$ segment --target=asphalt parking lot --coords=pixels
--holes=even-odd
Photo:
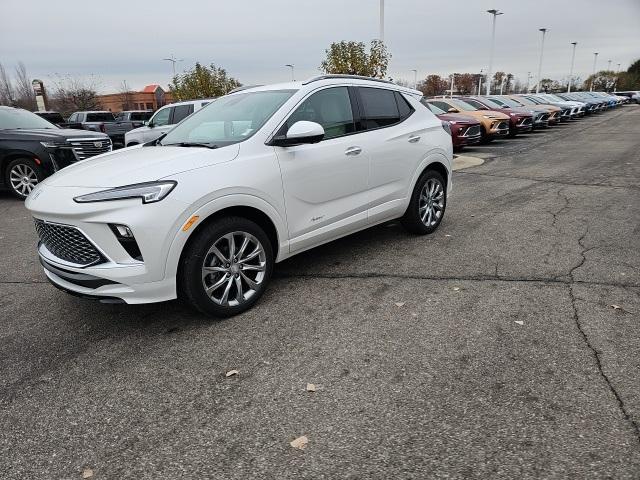
[[[22,204],[3,193],[0,202],[0,478],[80,478],[91,469],[94,478],[436,478],[640,478],[640,107],[632,105],[543,132],[465,150],[465,155],[484,157],[486,163],[454,173],[454,190],[441,228],[430,237],[409,236],[396,224],[383,225],[305,253],[277,265],[274,283],[256,308],[236,318],[212,322],[174,302],[147,306],[103,305],[63,294],[47,283],[36,259],[34,226]],[[305,450],[294,449],[288,443],[303,435],[309,439]],[[316,392],[306,392],[307,383],[316,384]]]

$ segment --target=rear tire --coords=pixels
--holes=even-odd
[[[248,310],[259,300],[271,278],[274,262],[273,248],[266,233],[256,223],[241,217],[224,217],[203,227],[188,244],[183,254],[177,278],[178,296],[192,307],[205,314],[217,317],[229,317]]]
[[[443,219],[446,207],[446,184],[441,174],[434,170],[427,170],[421,175],[414,188],[409,205],[404,215],[400,220],[405,229],[412,233],[423,235],[433,233],[438,227]]]
[[[8,165],[5,172],[5,183],[13,195],[23,201],[35,187],[39,183],[45,179],[45,174],[41,167],[33,160],[26,158],[21,158],[11,161]]]

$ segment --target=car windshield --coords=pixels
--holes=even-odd
[[[487,98],[483,98],[483,102],[484,102],[490,105],[489,106],[496,108],[503,108],[506,106],[503,101],[503,103],[501,103],[492,99]]]
[[[465,111],[475,111],[479,110],[475,107],[461,100],[455,99],[451,99],[447,102],[455,106],[457,109]]]
[[[278,109],[294,94],[296,90],[267,90],[264,91],[241,93],[220,97],[186,119],[167,134],[162,140],[161,145],[177,145],[202,144],[219,147],[242,142],[255,134]]]
[[[510,98],[501,97],[495,100],[505,104],[510,107],[521,107],[524,105],[523,104],[514,100]]]
[[[523,97],[518,97],[518,98],[516,101],[524,105],[533,106],[537,105],[536,103],[532,101],[527,98]]]
[[[423,100],[420,102],[424,104],[423,105],[427,106],[433,114],[438,115],[446,114],[446,112],[438,107],[427,102]]]
[[[59,128],[46,120],[33,113],[26,110],[13,108],[0,108],[0,129],[55,129]]]

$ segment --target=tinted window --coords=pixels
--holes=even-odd
[[[61,114],[56,112],[51,112],[43,113],[45,112],[41,112],[39,113],[35,113],[39,116],[50,122],[55,123],[64,123],[64,120]]]
[[[193,105],[180,105],[175,107],[173,114],[172,123],[176,124],[188,116],[193,112]]]
[[[400,114],[396,100],[394,91],[375,88],[363,87],[358,88],[361,101],[363,113],[363,122],[366,129],[378,128],[388,126],[400,122]]]
[[[172,107],[168,107],[158,111],[153,118],[152,121],[155,126],[164,126],[169,124],[169,120]]]
[[[324,139],[329,139],[355,132],[355,128],[349,93],[347,87],[335,87],[322,90],[312,95],[303,102],[289,118],[285,125],[285,131],[298,121],[310,121],[318,123],[323,126],[325,133]]]
[[[115,116],[111,113],[103,112],[99,112],[101,113],[87,113],[87,117],[86,121],[89,122],[111,122],[115,121]]]
[[[396,98],[401,120],[408,118],[414,110],[408,102],[400,92],[395,92]]]
[[[153,112],[132,112],[130,116],[130,120],[135,121],[143,121],[147,120],[151,117],[152,113]]]

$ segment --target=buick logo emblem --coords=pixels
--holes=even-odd
[[[93,143],[96,148],[100,148],[102,147],[102,143],[101,141],[97,141]]]

